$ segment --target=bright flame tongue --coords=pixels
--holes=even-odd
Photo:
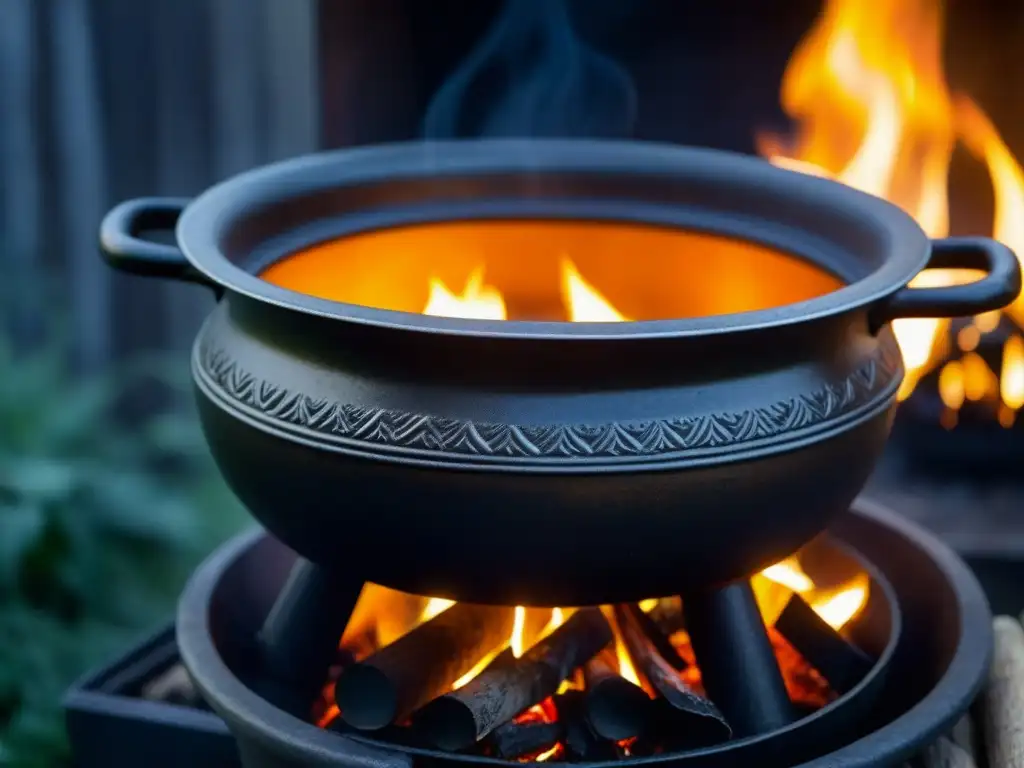
[[[484,270],[482,266],[474,270],[461,294],[454,294],[437,276],[430,279],[428,301],[422,313],[432,316],[498,320],[508,319],[504,298],[499,289],[483,284]],[[597,289],[583,278],[571,260],[563,256],[560,265],[562,299],[571,322],[618,322],[627,320],[600,293]]]
[[[626,319],[590,284],[582,277],[570,259],[562,257],[561,265],[563,301],[569,312],[570,322],[620,322]]]
[[[813,580],[802,571],[798,559],[791,557],[762,571],[760,576],[775,584],[797,593],[804,597],[819,616],[834,629],[840,629],[857,615],[863,609],[868,597],[869,581],[866,573],[860,573],[848,582],[833,590],[818,590]],[[777,616],[777,608],[765,603],[777,603],[767,596],[764,590],[760,590],[758,596],[766,622],[772,624]]]
[[[1024,256],[1024,174],[987,117],[966,97],[951,98],[941,69],[942,5],[938,0],[828,0],[821,17],[794,52],[784,75],[781,98],[785,111],[798,122],[798,134],[792,144],[768,135],[760,138],[760,149],[775,165],[834,179],[897,204],[913,216],[932,238],[948,235],[947,177],[954,143],[958,137],[972,153],[987,164],[993,185],[996,205],[993,236]],[[964,399],[963,392],[1002,401],[1010,415],[1024,404],[1024,362],[1013,349],[1006,349],[1001,376],[996,376],[981,357],[946,374],[943,400],[955,413]],[[892,326],[903,352],[907,374],[899,395],[902,400],[948,353],[944,340],[949,330],[949,320],[898,319]],[[948,285],[974,278],[954,270],[928,270],[911,283],[916,286]],[[978,334],[996,329],[999,315],[974,320]],[[1008,311],[1018,324],[1024,322],[1024,298],[1019,297]]]
[[[483,284],[483,268],[479,267],[471,274],[461,295],[451,292],[440,279],[435,277],[430,279],[428,301],[423,311],[426,315],[472,319],[505,320],[507,316],[503,297],[497,289]]]

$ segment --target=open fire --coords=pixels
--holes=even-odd
[[[942,4],[937,0],[897,0],[868,4],[852,0],[829,0],[818,21],[795,50],[782,82],[781,102],[798,127],[795,137],[759,136],[760,152],[778,166],[831,178],[899,205],[934,239],[949,235],[948,174],[955,145],[960,144],[988,168],[994,195],[993,237],[1024,254],[1024,172],[985,113],[967,95],[951,93],[943,74],[940,54],[943,32]],[[923,318],[899,319],[893,325],[907,368],[899,399],[907,399],[925,376],[934,372],[943,407],[942,424],[952,429],[965,402],[980,405],[1005,427],[1012,426],[1024,404],[1024,297],[1020,297],[1004,312],[984,313],[965,322]],[[452,291],[440,278],[432,277],[425,314],[480,319],[509,319],[501,291],[486,284],[482,266],[474,269],[461,292]],[[627,319],[582,276],[569,257],[560,262],[561,298],[570,321],[619,321]],[[968,271],[944,269],[923,272],[912,284],[923,287],[956,284],[977,278]]]
[[[798,124],[794,137],[758,136],[760,152],[776,165],[819,176],[825,176],[897,204],[913,216],[931,238],[949,235],[948,175],[954,148],[959,144],[988,168],[994,196],[993,237],[1024,254],[1024,172],[988,117],[967,95],[951,92],[945,80],[941,60],[943,29],[942,4],[937,0],[891,0],[871,5],[852,0],[828,0],[820,18],[794,51],[784,76],[780,98],[785,110]],[[898,396],[906,400],[925,377],[932,373],[943,405],[942,424],[953,429],[966,403],[989,414],[1005,428],[1013,425],[1024,402],[1024,295],[1003,312],[991,312],[962,321],[923,318],[901,319],[892,324],[905,360],[906,375]],[[497,320],[510,319],[502,291],[486,282],[482,264],[473,270],[460,292],[435,276],[430,278],[430,295],[423,312],[430,315]],[[567,319],[576,322],[604,322],[628,320],[581,273],[566,255],[559,263],[561,297]],[[923,287],[957,284],[977,278],[966,270],[936,269],[923,272],[912,284]]]
[[[518,761],[574,760],[659,752],[667,746],[657,731],[665,716],[659,707],[671,712],[669,719],[698,743],[714,743],[728,737],[731,729],[706,695],[686,627],[685,610],[679,598],[649,599],[634,605],[593,608],[486,608],[439,598],[422,598],[371,584],[365,586],[340,641],[339,662],[332,669],[313,716],[322,728],[386,730],[390,737],[402,732],[444,749],[476,751]],[[794,617],[794,602],[805,608],[815,626],[835,637],[861,612],[869,596],[869,578],[863,571],[846,576],[838,583],[819,587],[804,571],[795,556],[757,573],[751,582],[791,701],[803,713],[820,708],[845,691],[842,681],[832,685],[787,638],[788,625],[809,620]],[[435,641],[428,640],[430,625],[451,617],[451,629],[503,621],[509,630],[495,641],[471,643],[473,657],[464,656],[464,670],[425,696],[416,692],[426,702],[369,726],[361,714],[349,719],[337,703],[339,686],[346,686],[346,670],[376,664],[377,670],[394,670],[395,666],[377,662],[383,649],[401,649],[404,637],[421,649]],[[468,725],[464,733],[457,727],[460,713]]]
[[[834,179],[895,203],[911,214],[931,237],[945,237],[949,231],[948,172],[954,148],[958,142],[989,169],[995,204],[992,236],[1024,255],[1024,173],[991,121],[966,94],[951,93],[943,75],[941,48],[943,33],[942,3],[937,0],[888,0],[866,3],[855,0],[828,0],[821,16],[793,53],[782,82],[781,98],[784,109],[798,124],[794,137],[759,136],[760,152],[777,165]],[[941,420],[948,429],[954,427],[965,402],[983,407],[1005,427],[1012,426],[1024,402],[1024,300],[1020,296],[1007,310],[978,316],[965,323],[934,319],[899,319],[893,324],[906,364],[906,377],[898,397],[905,400],[928,373],[937,372],[937,385],[945,410]],[[946,285],[973,279],[969,272],[929,269],[912,284],[924,286]]]
[[[507,320],[508,316],[503,295],[497,288],[484,284],[484,271],[479,267],[473,271],[461,293],[453,293],[437,276],[430,279],[430,294],[423,313],[428,315],[474,319]],[[570,259],[563,257],[560,261],[560,279],[561,298],[566,315],[571,322],[619,322],[628,320],[593,286],[587,282]]]

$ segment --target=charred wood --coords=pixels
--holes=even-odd
[[[592,731],[587,721],[585,709],[585,696],[582,691],[570,690],[555,696],[555,704],[559,719],[565,730],[564,743],[567,755],[575,761],[597,761],[618,759],[621,755],[618,745],[611,741],[600,737]]]
[[[458,603],[364,660],[343,670],[336,683],[335,696],[344,722],[362,730],[375,730],[404,719],[428,702],[445,693],[456,680],[470,670],[483,658],[506,643],[514,621],[514,611],[509,608]]]
[[[496,728],[490,737],[495,757],[512,760],[537,755],[553,747],[563,738],[564,728],[560,722],[550,723],[540,722],[520,723],[510,722]]]
[[[713,702],[692,690],[673,667],[658,654],[657,650],[630,613],[622,606],[616,606],[615,616],[621,635],[637,671],[659,695],[659,700],[665,704],[659,714],[667,727],[692,746],[716,743],[729,738],[732,733],[729,723]]]
[[[874,661],[859,648],[847,640],[820,617],[800,595],[793,594],[775,623],[775,628],[811,666],[816,669],[836,693],[842,695],[858,684],[872,669]]]
[[[681,656],[669,639],[670,633],[666,633],[662,627],[640,608],[639,604],[630,604],[622,607],[628,612],[663,659],[672,667],[679,672],[687,668],[687,663]]]
[[[435,746],[450,751],[465,749],[531,706],[554,694],[562,681],[603,648],[612,640],[611,629],[598,608],[585,608],[574,613],[566,622],[526,651],[518,660],[501,657],[461,688],[445,694],[425,707],[416,719],[416,725]]]
[[[600,737],[616,741],[641,736],[651,724],[654,703],[644,690],[620,675],[613,650],[607,649],[587,662],[583,669],[585,684],[585,711],[587,720],[592,730]]]

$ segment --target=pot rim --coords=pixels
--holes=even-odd
[[[723,151],[635,141],[532,139],[395,143],[317,153],[271,164],[234,176],[208,189],[186,207],[175,228],[179,247],[193,267],[212,282],[236,294],[299,313],[358,324],[419,332],[501,338],[571,340],[603,340],[706,336],[732,332],[754,331],[835,316],[885,299],[903,287],[927,265],[930,240],[911,217],[892,204],[838,183],[773,166],[762,159]],[[804,301],[753,311],[702,317],[605,323],[580,323],[512,320],[496,321],[438,317],[322,299],[273,285],[229,260],[221,248],[239,222],[262,209],[297,196],[339,188],[402,180],[544,173],[628,175],[714,185],[724,191],[757,192],[757,200],[811,212],[819,232],[792,224],[779,224],[747,202],[745,211],[680,204],[667,206],[694,216],[689,230],[740,238],[802,257],[821,268],[820,247],[843,248],[822,240],[831,223],[852,222],[878,244],[878,265],[872,272],[831,292]],[[544,218],[581,218],[562,214]],[[396,225],[382,221],[378,229]]]

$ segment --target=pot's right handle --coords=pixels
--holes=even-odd
[[[950,286],[921,288],[905,287],[872,309],[870,317],[872,327],[877,328],[894,319],[913,317],[958,317],[969,316],[1005,307],[1017,297],[1021,289],[1021,270],[1015,254],[1006,246],[992,239],[981,237],[953,237],[933,241],[931,255],[925,269],[942,268],[954,268],[980,270],[986,273],[984,277],[974,282]]]
[[[183,198],[140,198],[120,203],[107,213],[100,226],[100,247],[106,261],[117,270],[136,275],[161,277],[204,285],[219,294],[222,289],[196,270],[181,251],[175,246],[144,239],[142,232],[173,231],[182,212],[190,201]]]

